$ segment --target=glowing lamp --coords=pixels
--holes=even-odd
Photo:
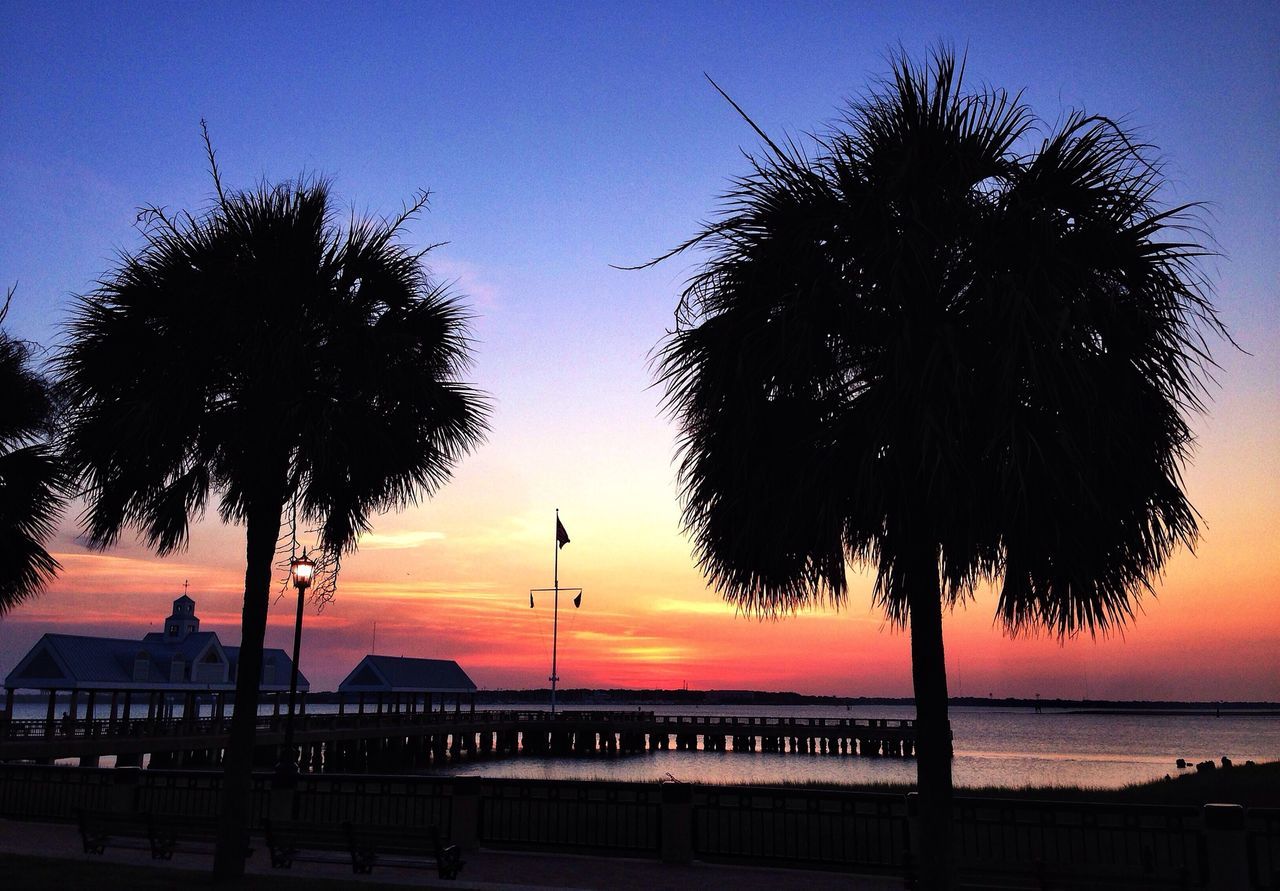
[[[312,560],[308,558],[305,548],[301,556],[293,559],[290,564],[291,575],[294,586],[301,591],[309,587],[312,582],[315,564]]]

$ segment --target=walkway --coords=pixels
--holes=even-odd
[[[702,863],[671,865],[649,860],[483,850],[466,855],[466,865],[459,881],[443,881],[431,876],[425,886],[443,888],[535,891],[539,889],[598,889],[602,891],[683,891],[694,888],[742,891],[836,891],[901,891],[901,878],[860,876],[808,870],[788,870]],[[136,865],[206,871],[211,867],[210,855],[178,854],[169,863],[153,862],[145,851],[110,849],[101,857],[83,854],[78,829],[70,824],[32,823],[0,820],[0,853],[95,862],[106,861]],[[354,877],[349,869],[338,865],[301,863],[288,871],[273,871],[263,845],[254,845],[259,849],[249,861],[248,871],[267,875],[345,879],[385,885],[424,885],[422,872],[399,869],[378,869],[369,877]],[[5,877],[5,888],[24,888],[21,875]]]

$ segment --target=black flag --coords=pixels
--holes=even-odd
[[[534,607],[534,600],[533,595],[534,594],[530,593],[530,608],[533,609]]]
[[[573,602],[575,608],[579,608],[581,604],[582,597],[582,593],[581,591],[574,597]]]
[[[564,527],[557,516],[556,521],[556,539],[559,547],[562,547],[570,542],[570,539]]]

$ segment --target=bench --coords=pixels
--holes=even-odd
[[[173,853],[212,853],[217,841],[219,823],[218,818],[192,817],[147,813],[154,858],[167,860],[172,858]],[[252,856],[254,849],[247,844],[244,855],[246,859]]]
[[[152,844],[148,815],[136,813],[118,813],[80,809],[77,812],[77,821],[85,854],[103,855],[106,846],[129,848],[151,851],[154,859],[156,855]]]
[[[90,811],[81,809],[77,815],[85,853],[101,855],[108,846],[148,850],[154,860],[170,860],[175,852],[209,853],[216,842],[218,822],[211,818],[195,818],[154,813]],[[246,859],[253,854],[252,846],[245,851]]]
[[[264,834],[273,869],[289,869],[295,861],[330,863],[350,862],[350,843],[344,826],[331,824],[315,824],[264,818]]]
[[[376,865],[416,868],[433,866],[441,879],[455,879],[464,864],[458,845],[445,845],[436,826],[407,830],[392,826],[316,824],[265,819],[264,829],[273,867],[288,869],[295,862],[350,862],[354,873],[369,874]]]

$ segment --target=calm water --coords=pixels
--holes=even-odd
[[[1280,717],[1257,717],[1075,715],[1062,712],[1035,714],[1023,709],[953,708],[951,712],[955,754],[953,769],[957,786],[1074,785],[1112,787],[1178,773],[1175,763],[1180,756],[1192,762],[1229,756],[1234,762],[1280,760]],[[658,780],[669,773],[681,781],[714,783],[841,782],[914,782],[915,762],[909,759],[750,753],[667,752],[621,757],[518,759],[462,762],[433,769],[431,773],[555,779],[604,778],[631,781]],[[645,706],[661,714],[884,718],[914,718],[913,707],[869,706],[846,710],[827,707],[676,707]]]
[[[1229,756],[1234,762],[1280,760],[1280,718],[1231,716],[1083,715],[1049,711],[1039,715],[1023,709],[956,707],[951,710],[955,755],[953,767],[957,786],[1072,785],[1112,787],[1178,773],[1175,762],[1179,756],[1193,762]],[[435,774],[478,774],[483,776],[544,779],[605,778],[626,781],[653,781],[671,775],[685,782],[768,784],[782,782],[913,782],[914,760],[904,759],[750,753],[667,752],[615,757],[467,759],[426,771]],[[644,709],[667,715],[863,718],[913,718],[912,707],[868,706],[847,710],[826,706],[772,707],[644,705]],[[44,718],[44,706],[19,702],[15,717]],[[308,705],[310,713],[336,712],[336,706]],[[490,708],[529,708],[495,705]]]

